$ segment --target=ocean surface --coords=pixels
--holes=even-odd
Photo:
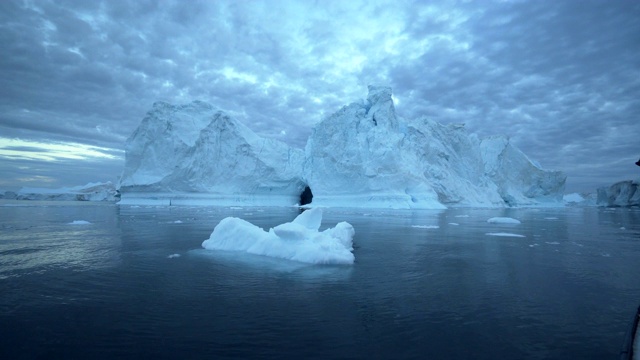
[[[0,202],[0,359],[195,359],[199,358],[326,359],[617,359],[624,337],[640,300],[640,209],[571,208],[551,209],[452,209],[441,211],[391,211],[325,209],[322,229],[346,220],[354,226],[355,263],[350,266],[311,265],[247,254],[204,250],[200,246],[221,219],[228,216],[240,217],[266,229],[291,220],[300,212],[294,208],[139,207],[111,205],[107,203]],[[520,225],[487,223],[491,217],[510,217],[522,221]]]

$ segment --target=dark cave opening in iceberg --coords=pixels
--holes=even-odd
[[[300,196],[300,200],[299,204],[302,205],[300,206],[309,204],[312,202],[313,196],[312,192],[309,186],[306,186]]]

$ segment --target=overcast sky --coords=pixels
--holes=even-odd
[[[201,99],[223,109],[261,135],[281,140],[302,149],[314,124],[345,105],[366,97],[368,84],[392,86],[398,115],[405,118],[428,117],[442,123],[466,123],[468,129],[482,137],[497,134],[509,135],[515,145],[545,168],[564,171],[568,175],[567,192],[588,191],[613,182],[640,177],[640,168],[633,164],[640,156],[640,2],[635,0],[435,1],[280,1],[205,1],[123,0],[92,1],[1,0],[0,13],[0,189],[73,186],[93,181],[116,181],[124,164],[124,143],[156,100],[179,104]]]

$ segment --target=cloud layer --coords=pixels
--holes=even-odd
[[[592,191],[595,187],[640,175],[633,163],[640,155],[637,137],[640,132],[640,3],[632,1],[477,1],[401,1],[193,1],[143,0],[87,1],[4,1],[0,2],[0,42],[4,50],[0,64],[0,187],[75,185],[98,180],[115,180],[121,170],[124,142],[157,99],[180,104],[199,99],[224,109],[261,135],[278,139],[302,148],[314,124],[343,105],[365,97],[367,84],[386,84],[394,88],[398,114],[406,118],[425,116],[444,123],[463,122],[478,135],[506,134],[529,156],[548,168],[566,171],[569,191]],[[76,148],[79,158],[52,156],[60,146]],[[113,157],[88,156],[87,148]]]

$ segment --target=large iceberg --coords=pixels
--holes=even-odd
[[[469,134],[462,124],[445,125],[423,118],[412,121],[403,121],[396,116],[390,88],[370,86],[367,101],[349,104],[314,127],[305,149],[304,177],[313,193],[313,205],[338,206],[342,205],[372,207],[421,208],[440,208],[448,206],[517,206],[522,205],[561,204],[566,176],[560,172],[544,170],[532,162],[503,136],[481,140],[474,134]]]
[[[340,222],[335,227],[318,232],[322,219],[322,211],[319,207],[305,211],[299,215],[291,222],[279,225],[267,231],[240,218],[228,217],[220,221],[209,238],[202,243],[202,247],[209,250],[237,251],[315,264],[353,264],[354,260],[352,241],[355,232],[352,226],[346,222]]]
[[[245,126],[209,105],[198,101],[180,107],[157,102],[127,142],[125,167],[120,184],[122,203],[161,202],[165,204],[202,201],[207,204],[227,205],[231,203],[244,203],[254,205],[301,205],[305,197],[312,199],[310,206],[331,206],[389,208],[443,208],[451,206],[502,206],[561,205],[566,177],[562,172],[545,170],[530,160],[505,137],[478,138],[475,134],[469,134],[463,124],[444,125],[425,118],[404,121],[396,115],[390,88],[370,86],[367,99],[344,107],[315,126],[303,152],[274,140],[261,138]]]
[[[597,188],[597,205],[602,206],[620,207],[633,206],[640,206],[640,179],[633,180],[635,181],[630,180],[618,182],[610,186],[604,187]]]
[[[540,166],[530,160],[504,136],[494,136],[482,140],[481,149],[485,172],[497,186],[500,195],[507,205],[535,205],[547,203],[554,203],[561,204],[563,199],[566,176],[563,172],[543,170]]]
[[[300,149],[294,149],[279,141],[260,137],[244,125],[204,102],[196,101],[186,105],[175,106],[162,102],[155,103],[140,125],[127,141],[125,148],[125,165],[120,184],[122,203],[160,202],[170,204],[202,202],[210,204],[227,204],[244,203],[256,205],[286,205],[295,204],[304,188],[301,176],[303,153]]]

